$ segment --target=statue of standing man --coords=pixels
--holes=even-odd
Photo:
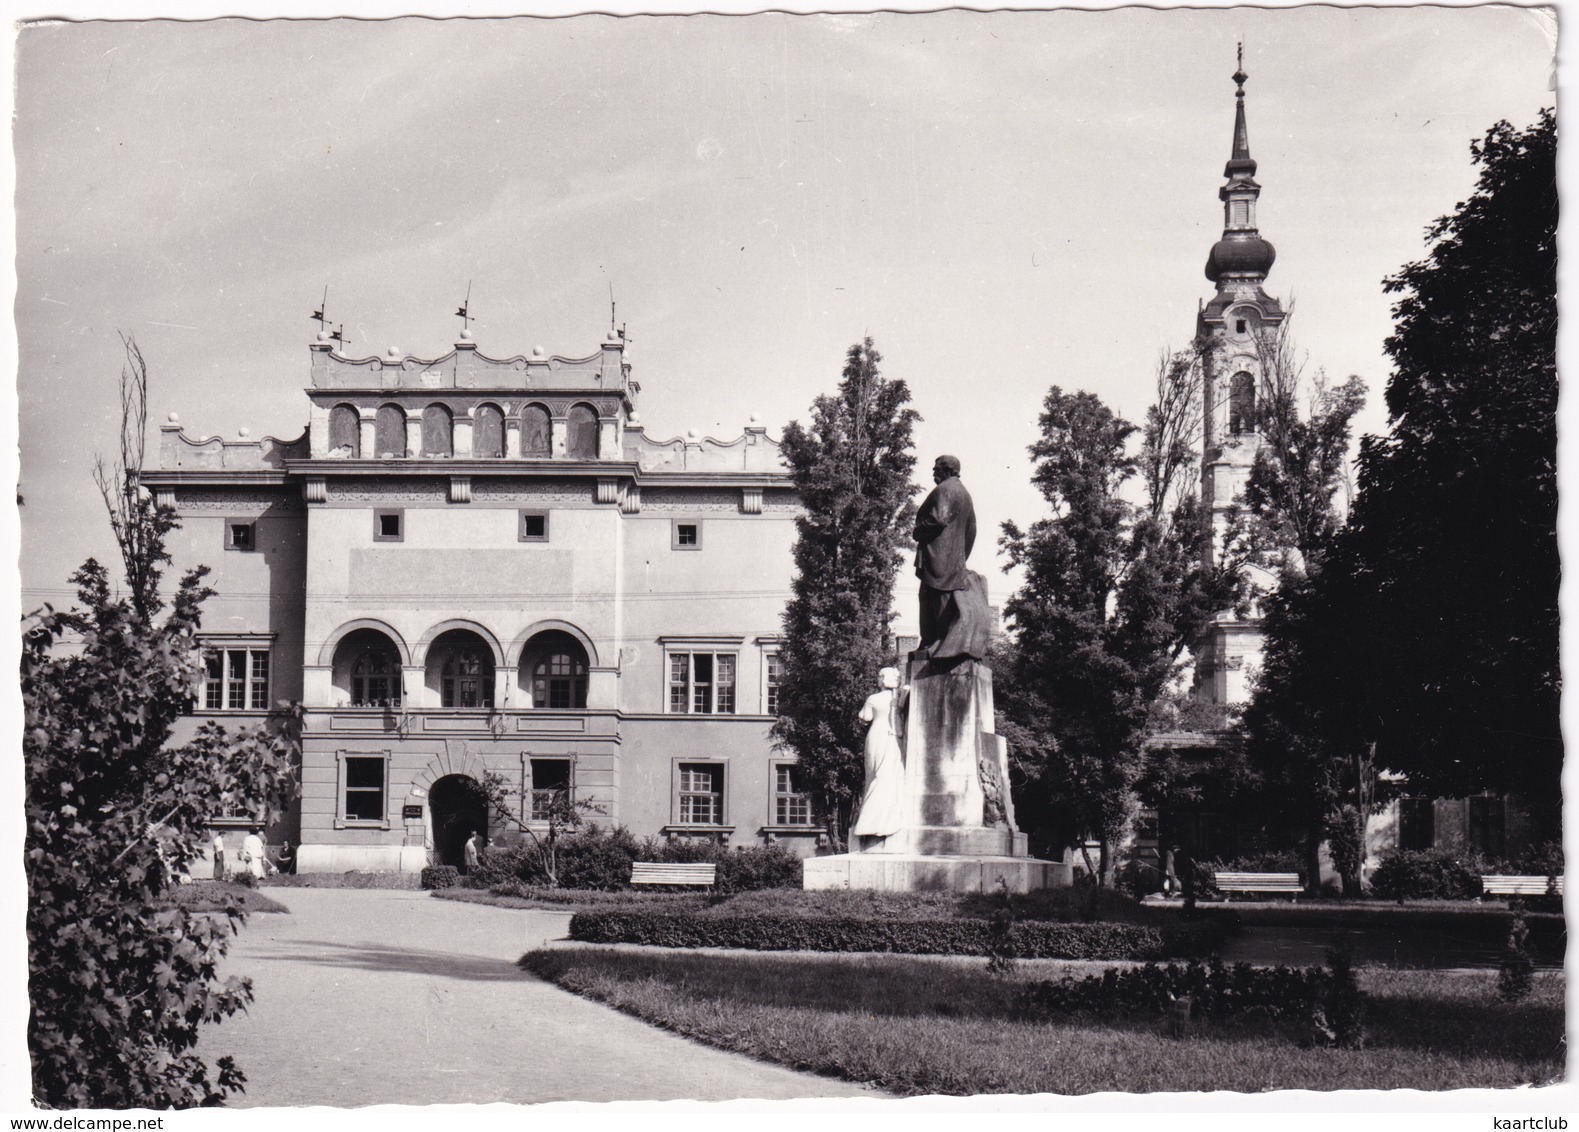
[[[965,567],[977,533],[972,497],[959,478],[960,462],[955,456],[940,455],[933,465],[934,490],[928,495],[917,514],[913,535],[917,544],[916,573],[920,580],[920,649],[935,660],[964,656],[979,660],[984,656],[990,635],[990,616],[984,578]]]

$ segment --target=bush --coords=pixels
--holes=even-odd
[[[800,888],[802,883],[802,859],[780,845],[754,845],[730,849],[710,841],[686,841],[661,842],[650,838],[641,845],[641,854],[637,860],[667,863],[714,863],[717,867],[715,886],[717,892],[728,894],[778,888]]]
[[[1269,850],[1242,854],[1229,859],[1201,861],[1201,866],[1207,872],[1214,875],[1219,871],[1236,872],[1284,872],[1304,873],[1304,865],[1298,852],[1291,850]]]
[[[1533,987],[1534,964],[1526,949],[1528,928],[1522,917],[1516,916],[1512,919],[1508,938],[1500,965],[1498,981],[1498,995],[1504,1002],[1517,1002],[1528,996]]]
[[[1341,953],[1330,954],[1331,968],[1257,968],[1241,962],[1228,967],[1215,957],[1211,962],[1108,970],[1099,975],[1038,982],[1026,988],[1015,1003],[1014,1014],[1023,1020],[1042,1021],[1069,1015],[1108,1016],[1134,1014],[1171,1014],[1187,999],[1192,1018],[1219,1022],[1254,1010],[1277,1021],[1296,1023],[1303,1034],[1318,1033],[1336,1045],[1359,1045],[1362,996]]]
[[[1386,899],[1471,899],[1481,894],[1479,877],[1454,856],[1441,850],[1396,851],[1384,859],[1371,878],[1372,889],[1377,896]]]
[[[918,920],[633,909],[579,911],[571,920],[570,939],[596,943],[633,943],[682,948],[715,947],[751,949],[970,955],[985,956],[1002,949],[1002,937],[995,938],[991,922],[983,919]],[[1200,954],[1210,950],[1221,937],[1216,928],[1206,924],[1158,927],[1113,923],[1057,923],[1026,921],[1014,924],[1013,939],[1019,958],[1141,959]]]
[[[421,873],[421,886],[426,889],[440,889],[456,886],[459,882],[459,872],[456,867],[447,865],[436,865],[424,867]]]

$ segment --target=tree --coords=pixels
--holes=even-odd
[[[295,748],[288,712],[273,731],[255,727],[232,734],[210,721],[182,746],[167,745],[175,719],[189,703],[204,673],[198,637],[205,567],[185,574],[167,613],[158,589],[167,537],[177,520],[139,488],[147,372],[134,343],[127,339],[122,384],[122,454],[115,468],[97,470],[124,562],[128,593],[114,596],[106,569],[91,558],[73,577],[80,607],[64,613],[46,607],[24,619],[22,667],[30,1013],[28,1028],[35,1103],[45,1107],[161,1108],[219,1104],[246,1081],[230,1057],[219,1058],[217,1078],[193,1051],[200,1026],[228,1017],[253,999],[249,979],[215,974],[243,912],[232,906],[226,921],[188,912],[168,899],[172,887],[198,854],[204,824],[215,813],[247,813],[267,823],[291,791]]]
[[[1013,643],[998,661],[1006,734],[1026,783],[1023,810],[1070,838],[1094,837],[1100,844],[1100,863],[1089,868],[1105,883],[1115,848],[1133,817],[1138,787],[1147,768],[1144,739],[1152,708],[1179,670],[1186,646],[1217,609],[1233,604],[1239,588],[1238,559],[1231,553],[1208,565],[1199,553],[1204,520],[1197,501],[1181,480],[1194,459],[1188,447],[1188,382],[1199,382],[1197,362],[1186,356],[1166,360],[1159,370],[1159,390],[1138,455],[1130,450],[1138,430],[1089,393],[1050,389],[1040,418],[1041,436],[1031,447],[1035,482],[1052,512],[1026,530],[1005,522],[1001,544],[1013,566],[1025,569],[1025,582],[1005,607],[1013,625]],[[1140,505],[1125,499],[1124,488],[1138,473],[1143,475],[1147,499]]]
[[[1318,887],[1320,843],[1328,841],[1348,893],[1359,895],[1366,819],[1375,798],[1374,738],[1366,736],[1370,688],[1363,683],[1364,658],[1350,658],[1347,635],[1354,609],[1339,576],[1324,577],[1327,560],[1344,520],[1336,497],[1345,484],[1353,418],[1364,405],[1366,386],[1358,375],[1331,389],[1321,371],[1308,380],[1294,352],[1287,318],[1276,331],[1257,340],[1264,381],[1257,408],[1258,449],[1244,496],[1257,557],[1278,576],[1277,590],[1264,601],[1262,665],[1242,724],[1249,775],[1242,792],[1252,794],[1264,821],[1298,837],[1306,858],[1307,884]]]
[[[772,732],[779,745],[796,753],[806,782],[836,841],[843,842],[862,783],[864,728],[857,718],[865,698],[876,687],[878,670],[892,655],[893,587],[915,516],[911,427],[920,416],[910,407],[906,383],[885,378],[878,368],[882,358],[869,338],[850,347],[837,395],[816,398],[808,427],[791,421],[781,443],[802,503],[794,555],[797,572],[783,619],[778,719]]]
[[[1475,193],[1427,230],[1431,252],[1384,282],[1395,303],[1395,332],[1385,343],[1395,367],[1386,391],[1390,432],[1362,448],[1353,528],[1355,587],[1374,595],[1360,646],[1374,653],[1385,701],[1377,731],[1379,755],[1387,767],[1407,774],[1410,790],[1452,797],[1488,790],[1520,793],[1534,803],[1549,835],[1558,835],[1561,761],[1556,449],[1556,126],[1554,112],[1547,110],[1525,131],[1499,121],[1470,152],[1480,172]]]
[[[1482,169],[1476,194],[1428,229],[1432,252],[1384,283],[1399,299],[1395,334],[1386,343],[1396,367],[1387,389],[1390,434],[1362,441],[1358,490],[1348,524],[1314,540],[1321,551],[1308,570],[1286,577],[1265,618],[1267,642],[1260,687],[1245,720],[1249,749],[1262,779],[1262,796],[1280,820],[1303,830],[1310,856],[1323,836],[1331,837],[1348,892],[1358,891],[1364,816],[1374,804],[1377,768],[1406,772],[1410,791],[1454,797],[1489,789],[1524,793],[1552,836],[1560,819],[1560,764],[1555,451],[1555,120],[1548,111],[1526,132],[1500,122],[1470,152]]]
[[[590,799],[577,799],[570,785],[524,792],[511,786],[505,777],[492,770],[485,770],[481,781],[468,778],[462,780],[461,788],[483,802],[507,825],[514,825],[524,836],[521,846],[535,869],[545,877],[550,888],[559,888],[560,841],[581,829],[588,814],[604,814],[606,809]]]
[[[1291,313],[1275,330],[1255,340],[1263,374],[1255,419],[1260,440],[1245,493],[1245,505],[1254,522],[1256,540],[1264,558],[1273,558],[1281,574],[1301,572],[1329,546],[1343,520],[1335,498],[1346,482],[1353,418],[1365,406],[1366,384],[1356,375],[1333,389],[1321,370],[1308,379],[1291,341]]]

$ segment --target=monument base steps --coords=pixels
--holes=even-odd
[[[805,890],[856,890],[965,893],[998,891],[1000,879],[1011,894],[1071,885],[1073,872],[1068,864],[1025,857],[1001,856],[961,856],[876,853],[856,853],[808,858],[804,861],[803,886]]]

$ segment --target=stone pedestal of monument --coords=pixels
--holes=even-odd
[[[1070,866],[1029,857],[1024,834],[1017,832],[1009,790],[1006,743],[994,731],[992,674],[985,664],[965,657],[934,661],[918,651],[910,654],[904,737],[907,823],[892,836],[869,839],[854,852],[805,860],[803,888],[973,892],[997,890],[1000,881],[1012,892],[1069,885]]]

